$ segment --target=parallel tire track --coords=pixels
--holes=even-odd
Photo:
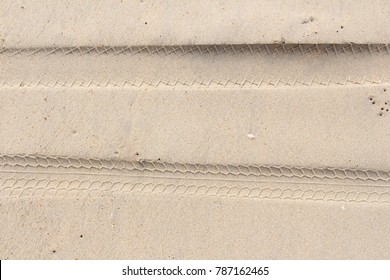
[[[71,197],[107,197],[118,196],[136,193],[149,194],[164,194],[265,199],[357,202],[376,203],[390,203],[390,173],[383,171],[331,168],[310,168],[275,166],[243,165],[190,164],[144,161],[133,161],[90,159],[83,159],[60,157],[15,155],[1,155],[0,160],[0,199]],[[190,177],[173,177],[175,173],[195,176],[196,180],[190,180]],[[143,174],[142,178],[124,176],[138,171]],[[158,177],[148,176],[148,174],[164,174],[169,176]],[[335,187],[334,181],[345,182],[345,186],[341,185]],[[236,178],[228,182],[220,179],[230,177]],[[107,177],[106,172],[113,172],[114,177]],[[246,177],[251,177],[254,181],[244,182]],[[276,180],[268,182],[263,178],[276,178]],[[211,180],[202,180],[207,174]],[[384,184],[379,187],[371,182]],[[298,183],[304,179],[308,179],[303,184]],[[81,175],[76,172],[81,170],[85,172]],[[354,184],[354,182],[365,182],[365,184]],[[310,184],[314,178],[318,180]],[[295,179],[292,185],[290,179]]]

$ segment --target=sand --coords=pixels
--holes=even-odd
[[[1,1],[0,7],[0,259],[381,259],[390,257],[390,121],[390,69],[388,4],[383,1],[311,1],[242,1],[138,1],[52,1]]]
[[[390,31],[387,27],[390,25],[390,6],[387,0],[357,0],[351,1],[341,0],[296,0],[292,1],[280,0],[245,0],[241,1],[229,0],[188,0],[184,3],[180,0],[141,0],[137,1],[115,0],[90,0],[78,1],[74,0],[65,2],[61,0],[39,1],[24,1],[2,0],[0,14],[2,21],[0,29],[5,45],[9,48],[99,46],[180,45],[229,44],[315,43],[389,43]]]

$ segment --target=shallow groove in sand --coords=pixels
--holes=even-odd
[[[261,53],[262,54],[320,54],[368,54],[372,55],[379,54],[390,54],[389,44],[241,44],[235,45],[188,45],[132,46],[84,46],[62,47],[48,47],[26,48],[0,48],[0,54],[4,54],[8,56],[21,55],[29,56],[38,54],[49,55],[110,55],[114,56],[121,55],[137,54],[160,55],[175,55],[198,54],[229,54],[234,55],[242,53],[247,54]]]
[[[337,86],[390,84],[390,71],[387,66],[390,62],[389,46],[385,44],[370,45],[338,44],[261,44],[259,45],[206,45],[172,46],[90,46],[31,48],[0,48],[0,57],[4,62],[0,72],[0,88],[95,88],[130,88],[139,89],[152,88],[187,89],[198,88],[202,89],[280,87]]]
[[[40,156],[14,156],[2,155],[0,159],[0,198],[69,197],[104,197],[128,195],[136,193],[233,197],[237,198],[327,201],[378,203],[390,203],[390,179],[389,172],[380,171],[332,168],[313,168],[249,165],[184,164],[180,163],[152,162],[145,161],[137,162],[114,160],[86,159]]]

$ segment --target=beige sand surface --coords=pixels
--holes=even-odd
[[[2,105],[0,146],[2,154],[30,154],[91,158],[163,161],[189,163],[255,164],[320,167],[324,166],[387,170],[390,166],[390,158],[386,152],[390,149],[389,118],[390,99],[381,86],[344,87],[311,87],[271,89],[209,90],[174,90],[90,89],[36,89],[3,89],[0,99]],[[256,138],[250,139],[248,134],[253,134]]]
[[[1,0],[0,5],[0,34],[6,47],[19,48],[63,46],[94,46],[107,45],[111,46],[166,45],[224,44],[291,43],[389,43],[390,34],[389,25],[390,2],[384,0],[349,0],[245,0],[241,1],[229,0],[158,0],[140,0],[136,1],[118,0],[91,0],[75,1],[49,0],[45,1],[9,0]]]
[[[390,68],[388,4],[384,1],[214,1],[110,1],[6,1],[0,1],[0,227],[0,259],[301,259],[390,258]]]

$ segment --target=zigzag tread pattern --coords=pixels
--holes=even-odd
[[[310,201],[341,202],[390,203],[390,191],[382,191],[328,190],[272,187],[257,188],[247,188],[224,185],[201,185],[162,183],[147,183],[143,182],[127,183],[116,181],[84,180],[67,180],[29,179],[19,178],[5,179],[0,177],[0,198],[13,199],[28,198],[32,198],[36,197],[41,198],[66,198],[75,197],[79,198],[98,197],[113,197],[120,195],[135,193],[146,194],[169,194],[193,196],[204,196],[234,198],[294,200]]]
[[[386,171],[370,170],[364,170],[344,168],[319,168],[276,166],[250,165],[233,165],[211,164],[197,164],[170,162],[152,161],[134,161],[116,160],[94,159],[72,158],[66,157],[44,156],[14,155],[0,155],[0,168],[11,167],[9,168],[21,167],[25,169],[30,168],[42,168],[46,169],[53,168],[61,168],[85,170],[110,170],[122,172],[128,172],[135,171],[144,172],[194,174],[232,176],[259,177],[292,178],[303,179],[301,178],[318,179],[332,179],[362,181],[383,182],[387,183],[390,182],[390,172]]]
[[[52,55],[126,55],[144,54],[153,55],[175,55],[198,54],[202,55],[207,54],[252,54],[257,53],[269,55],[272,54],[296,54],[300,55],[311,54],[315,54],[319,55],[324,54],[368,54],[372,55],[379,54],[390,54],[389,45],[385,44],[258,44],[256,45],[190,45],[168,46],[86,46],[62,47],[20,48],[22,49],[8,48],[0,48],[0,54],[12,56],[17,55],[24,55],[29,56],[37,54]]]
[[[104,88],[112,87],[117,88],[139,88],[148,87],[155,88],[159,87],[176,88],[181,87],[186,88],[197,87],[202,88],[217,87],[228,88],[226,87],[239,88],[248,87],[259,88],[264,86],[277,87],[284,86],[288,87],[301,86],[335,86],[358,85],[375,85],[390,84],[390,77],[369,77],[365,76],[359,77],[319,78],[304,79],[300,78],[269,78],[265,77],[249,78],[211,77],[211,78],[195,76],[196,77],[182,78],[128,79],[90,79],[82,78],[62,80],[58,78],[36,78],[28,80],[24,79],[13,80],[7,79],[0,80],[0,88],[35,88],[39,87],[50,88],[72,88],[76,87],[81,88],[97,87]]]

